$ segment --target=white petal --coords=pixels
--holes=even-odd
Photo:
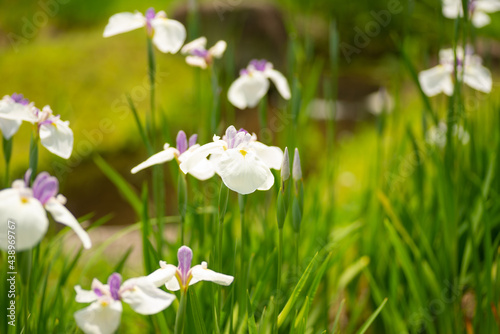
[[[221,40],[220,40],[213,46],[208,50],[210,55],[215,58],[221,58],[227,47],[227,43],[225,41]]]
[[[144,277],[127,280],[121,285],[125,290],[120,295],[122,300],[130,305],[134,311],[140,314],[147,315],[155,314],[170,306],[175,299],[175,295],[170,294],[158,288],[145,277]],[[129,285],[134,287],[131,289],[127,289]]]
[[[224,152],[216,161],[216,171],[221,177],[226,186],[230,189],[241,194],[248,194],[253,192],[264,185],[268,179],[269,167],[267,167],[265,163],[260,160],[254,152],[250,150],[243,153],[237,149],[231,149]]]
[[[463,14],[462,4],[460,0],[443,0],[443,8],[442,6],[443,15],[448,18],[453,19],[463,15],[462,12]]]
[[[498,11],[500,11],[500,1],[496,0],[475,0],[474,3],[474,10],[488,13],[492,13]]]
[[[276,70],[271,68],[266,68],[265,73],[269,79],[273,82],[281,96],[288,101],[291,97],[290,88],[286,78],[285,78],[283,74]]]
[[[26,121],[32,123],[32,124],[37,121],[37,117],[33,111],[33,105],[31,104],[27,105],[23,105],[19,103],[11,103],[3,101],[0,101],[0,119],[16,120],[21,121]]]
[[[74,287],[74,288],[76,292],[76,299],[75,297],[76,302],[83,303],[88,303],[96,301],[99,298],[94,291],[90,290],[86,290],[82,289],[80,285],[78,285]]]
[[[56,120],[53,124],[44,124],[40,126],[39,134],[40,136],[40,141],[43,146],[52,153],[61,157],[67,160],[71,155],[73,147],[73,132],[69,126],[69,122],[64,122],[60,120]]]
[[[93,303],[86,308],[79,310],[73,314],[77,324],[84,333],[89,334],[113,334],[118,328],[120,324],[122,309],[122,305],[120,301],[115,301],[108,297],[104,297]]]
[[[153,155],[145,161],[133,168],[131,171],[132,174],[135,174],[140,171],[151,166],[164,163],[170,161],[175,158],[176,149],[172,147],[167,147],[166,149],[160,152]]]
[[[40,242],[47,232],[49,222],[43,206],[37,199],[30,197],[23,197],[17,189],[8,188],[4,190],[0,191],[0,248],[6,250],[9,244],[8,241],[8,221],[11,220],[15,222],[15,228],[13,231],[15,234],[15,245],[16,251],[22,251],[32,248]]]
[[[185,174],[189,173],[193,170],[198,167],[198,164],[203,163],[206,159],[208,155],[215,153],[221,153],[225,150],[223,148],[226,142],[222,140],[218,140],[213,142],[212,142],[199,147],[189,156],[185,160],[180,163],[180,168]]]
[[[166,288],[171,291],[176,291],[180,290],[180,286],[176,277],[174,277],[170,279],[165,285]]]
[[[91,246],[91,241],[87,233],[81,226],[73,215],[67,208],[54,198],[52,198],[45,204],[45,208],[52,216],[56,222],[63,224],[70,227],[75,232],[82,242],[85,249],[89,249]]]
[[[254,72],[250,75],[242,75],[232,83],[228,91],[228,99],[234,106],[240,109],[251,108],[255,107],[268,91],[269,87],[269,81],[264,75],[259,72]]]
[[[187,56],[186,59],[186,63],[192,66],[199,67],[203,69],[205,69],[207,68],[207,64],[205,59],[203,57],[191,56]]]
[[[186,32],[185,28],[181,23],[177,21],[164,18],[156,18],[151,21],[152,26],[154,30],[153,42],[160,51],[164,53],[177,53],[181,47],[185,40],[186,36]]]
[[[274,176],[272,172],[268,169],[267,172],[267,176],[266,180],[263,185],[256,189],[262,191],[266,191],[270,189],[274,184]]]
[[[111,16],[107,25],[104,30],[103,37],[108,37],[112,36],[137,29],[146,25],[146,19],[141,13],[137,12],[135,13],[126,12],[120,13]]]
[[[205,50],[206,45],[207,41],[206,37],[200,37],[188,43],[182,47],[181,52],[183,54],[187,54],[194,50],[200,49]]]
[[[22,123],[22,121],[20,120],[14,120],[4,119],[0,117],[0,129],[5,139],[9,139],[14,135],[16,134],[18,130]]]
[[[281,168],[281,164],[283,160],[283,151],[279,147],[273,146],[268,146],[262,143],[257,141],[253,141],[250,145],[251,149],[256,153],[260,160],[261,160],[270,168],[279,170]]]
[[[167,265],[164,261],[160,261],[160,264],[161,268],[155,271],[147,276],[148,280],[157,287],[159,287],[163,285],[167,282],[173,277],[174,277],[177,269],[174,265],[168,264]]]
[[[491,74],[489,70],[483,66],[479,64],[469,65],[464,67],[464,75],[463,80],[466,84],[475,89],[482,92],[490,93],[492,88],[492,79]]]
[[[234,277],[216,272],[207,268],[205,263],[201,264],[203,265],[198,265],[194,266],[191,270],[192,278],[189,284],[190,286],[200,281],[208,281],[213,282],[217,284],[226,286],[230,285],[233,281]]]
[[[472,21],[473,25],[477,28],[481,28],[491,23],[491,18],[484,12],[475,10],[472,16]]]
[[[443,92],[448,95],[452,95],[453,91],[453,87],[452,76],[450,72],[446,70],[444,66],[439,65],[430,69],[423,71],[419,73],[419,81],[422,89],[427,96],[433,96]]]
[[[215,173],[215,169],[213,165],[209,160],[205,158],[199,161],[199,163],[189,170],[189,174],[200,180],[206,180],[212,177]],[[192,147],[179,156],[179,160],[181,163],[189,159],[195,152],[200,147]]]

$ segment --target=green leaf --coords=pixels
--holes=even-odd
[[[383,302],[381,304],[373,313],[367,320],[363,325],[358,331],[356,334],[362,334],[366,332],[366,331],[378,315],[384,307],[388,299],[386,297]]]
[[[130,204],[136,213],[139,218],[141,216],[142,208],[141,201],[129,183],[112,167],[101,157],[98,155],[94,155],[94,162],[98,167],[117,188],[126,201]]]
[[[332,329],[331,334],[335,334],[336,332],[336,330],[339,324],[340,317],[345,301],[345,299],[343,299],[340,304],[338,308],[337,312],[333,325]]]

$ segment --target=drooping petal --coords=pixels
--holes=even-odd
[[[272,172],[268,169],[267,170],[267,175],[266,180],[263,185],[256,189],[258,190],[263,191],[266,191],[270,189],[274,184],[274,176]]]
[[[442,11],[444,16],[448,18],[453,19],[463,15],[463,10],[461,1],[457,0],[443,0],[443,4]]]
[[[108,37],[123,33],[137,29],[145,26],[146,22],[145,17],[141,13],[137,12],[133,13],[127,12],[123,12],[111,16],[107,25],[104,30],[103,37]]]
[[[475,10],[472,15],[471,20],[473,24],[476,28],[481,28],[491,23],[491,19],[489,15],[484,12]]]
[[[74,288],[76,292],[76,296],[75,298],[76,302],[81,303],[90,303],[96,301],[99,297],[94,291],[90,290],[86,290],[82,289],[80,285],[76,285]]]
[[[74,317],[77,324],[84,333],[89,334],[113,334],[118,328],[120,324],[122,309],[122,305],[120,301],[116,301],[109,297],[103,297],[98,300],[89,305],[89,306],[74,313]]]
[[[199,67],[203,69],[205,69],[207,68],[207,64],[205,59],[201,57],[195,56],[187,56],[185,60],[186,60],[186,63],[192,66]]]
[[[189,170],[189,174],[198,179],[199,180],[206,180],[210,178],[215,174],[215,170],[212,163],[208,159],[201,159],[197,165]],[[200,146],[195,147],[193,146],[181,155],[179,156],[179,160],[181,163],[189,159],[195,152]]]
[[[227,47],[227,43],[225,41],[221,40],[220,40],[213,46],[208,50],[210,55],[215,58],[221,58]]]
[[[206,159],[208,155],[216,153],[221,153],[225,150],[223,148],[226,144],[226,142],[222,140],[218,140],[204,145],[198,148],[180,164],[180,168],[185,174],[189,173],[193,170],[198,167],[198,164],[203,163]]]
[[[169,280],[169,281],[165,283],[165,287],[169,290],[172,291],[176,291],[180,290],[180,286],[177,277],[174,276],[174,277]]]
[[[181,52],[183,54],[188,54],[192,51],[200,49],[204,50],[206,47],[207,41],[206,37],[200,37],[186,44],[182,47]]]
[[[164,53],[177,53],[181,47],[185,40],[186,36],[186,31],[184,26],[180,22],[173,20],[160,17],[157,17],[150,22],[154,30],[153,42],[160,51]]]
[[[260,142],[256,141],[252,141],[250,145],[251,149],[256,153],[260,160],[261,160],[270,168],[278,170],[281,168],[281,164],[283,160],[283,152],[280,147],[272,146],[268,146]]]
[[[267,68],[264,73],[269,79],[273,82],[281,96],[285,99],[288,100],[291,98],[291,94],[289,85],[284,75],[278,71],[272,68]]]
[[[7,102],[3,100],[0,100],[0,119],[14,120],[19,121],[26,121],[32,123],[32,124],[38,120],[34,112],[34,108],[32,104],[24,105],[19,103]]]
[[[8,188],[4,190],[0,191],[0,248],[6,250],[9,244],[8,239],[9,232],[8,221],[14,222],[15,243],[15,247],[16,251],[21,251],[30,249],[37,245],[45,235],[47,231],[49,222],[42,204],[36,199],[30,196],[25,196],[17,189]]]
[[[200,281],[208,281],[213,282],[220,285],[226,286],[230,285],[233,281],[235,277],[215,272],[207,268],[207,264],[208,263],[204,262],[200,265],[195,265],[191,270],[192,278],[189,284],[190,286]]]
[[[490,93],[492,88],[492,79],[491,74],[489,70],[483,66],[479,64],[472,64],[470,65],[466,65],[464,69],[463,81],[472,88],[485,93]]]
[[[9,139],[14,135],[16,134],[18,130],[22,123],[22,121],[20,120],[13,120],[5,119],[1,118],[1,114],[0,116],[0,129],[2,132],[4,138],[8,140]]]
[[[67,208],[54,198],[52,198],[45,204],[45,208],[52,216],[56,222],[63,224],[70,227],[76,234],[80,239],[85,249],[89,249],[91,246],[91,241],[89,236],[85,230],[81,226],[73,215]]]
[[[135,312],[145,315],[151,315],[160,312],[169,306],[176,299],[175,295],[166,292],[158,288],[145,277],[137,278],[126,280],[122,286],[123,290],[120,294],[122,300],[130,305]]]
[[[498,0],[475,0],[474,3],[474,10],[488,13],[492,13],[495,12],[500,11],[500,1]]]
[[[176,149],[172,147],[168,147],[168,148],[153,155],[145,161],[133,168],[131,171],[132,174],[135,174],[140,171],[151,166],[164,163],[173,160],[177,151]]]
[[[158,269],[152,273],[145,277],[154,285],[157,287],[159,287],[165,284],[169,281],[175,276],[177,269],[177,267],[173,265],[167,263],[163,261],[160,261],[160,269]]]
[[[228,188],[241,194],[248,194],[253,192],[264,185],[268,179],[269,173],[269,167],[257,157],[257,155],[251,150],[247,151],[235,149],[229,149],[222,154],[216,160],[215,170],[221,177],[223,181]]]
[[[228,99],[234,106],[240,109],[251,108],[255,107],[268,91],[269,87],[269,81],[264,75],[259,72],[254,72],[251,74],[241,76],[232,83],[228,91]]]
[[[433,96],[438,94],[442,92],[450,96],[453,92],[453,87],[452,76],[450,72],[446,70],[444,66],[438,65],[430,69],[420,72],[418,76],[421,87],[424,93],[428,96]]]
[[[42,124],[39,129],[40,141],[43,146],[52,153],[66,159],[70,158],[73,148],[73,132],[69,126],[69,122],[65,122],[58,119],[52,123],[48,124]]]

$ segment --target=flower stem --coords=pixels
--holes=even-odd
[[[259,107],[259,118],[261,130],[262,132],[262,130],[267,128],[267,100],[265,96],[260,100]]]
[[[178,310],[176,316],[175,326],[174,330],[174,334],[178,334],[183,333],[183,329],[185,317],[187,300],[187,292],[188,291],[183,288],[181,291],[181,296]]]
[[[278,229],[279,233],[278,242],[278,257],[277,278],[276,297],[275,306],[276,304],[275,311],[275,333],[278,333],[278,317],[280,310],[280,301],[282,292],[281,289],[281,279],[283,248],[283,229],[282,227]]]
[[[222,272],[222,250],[223,242],[222,244],[223,234],[223,226],[225,214],[226,213],[229,194],[229,190],[222,181],[220,191],[218,207],[218,252],[217,250],[218,268],[219,272]],[[216,317],[217,315],[217,320],[220,324],[222,305],[222,290],[220,284],[218,287],[218,301]]]
[[[183,172],[179,170],[178,181],[178,201],[179,213],[181,218],[180,225],[181,242],[181,246],[184,245],[184,228],[187,209],[187,188],[186,177]]]
[[[6,189],[9,185],[10,169],[10,160],[12,151],[12,147],[13,137],[9,139],[7,139],[3,138],[3,149],[5,165],[4,186]]]
[[[35,135],[31,137],[30,147],[29,160],[29,167],[31,170],[31,176],[29,182],[31,182],[34,178],[37,172],[38,160],[38,134],[35,134]]]
[[[244,218],[246,199],[245,195],[239,194],[238,195],[239,208],[240,216],[241,240],[240,261],[240,276],[241,278],[239,284],[241,285],[240,292],[240,303],[239,310],[240,308],[239,314],[243,317],[245,316],[246,306],[247,305],[246,298],[246,271],[245,242],[245,222]]]
[[[217,73],[214,63],[211,66],[211,81],[213,100],[212,110],[210,122],[210,128],[211,130],[210,135],[216,132],[217,125],[220,119],[220,113],[219,96],[220,94],[218,80]]]

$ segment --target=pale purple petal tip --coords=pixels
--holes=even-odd
[[[103,293],[99,288],[94,288],[93,290],[95,294],[99,297],[100,297],[104,294]]]
[[[177,149],[180,153],[181,154],[185,152],[188,148],[187,136],[186,135],[184,131],[180,130],[178,133],[176,140],[176,143]]]
[[[248,75],[249,71],[245,68],[243,69],[241,69],[239,73],[240,75],[241,76]]]
[[[289,157],[288,149],[286,146],[284,153],[281,169],[281,177],[283,181],[285,181],[289,178],[290,174]]]
[[[29,104],[29,100],[25,98],[24,98],[23,94],[12,93],[11,97],[14,101],[15,102],[23,105],[27,105]]]
[[[155,18],[156,13],[154,8],[150,8],[146,10],[145,17],[147,21],[151,20]]]
[[[25,186],[28,187],[29,187],[30,183],[30,178],[31,180],[32,171],[30,167],[26,172],[24,178]]]
[[[191,51],[191,55],[203,58],[207,58],[207,57],[209,54],[210,53],[206,50],[202,49],[195,49]]]
[[[249,132],[243,128],[240,128],[238,131],[238,133],[242,132],[246,134]]]
[[[121,275],[117,273],[113,273],[108,279],[108,284],[112,298],[115,300],[120,300],[119,291],[121,283]]]
[[[44,205],[51,198],[57,195],[58,191],[58,181],[56,177],[50,176],[50,174],[46,172],[41,172],[34,180],[32,188],[33,192],[33,197],[37,199]]]
[[[178,267],[182,277],[182,278],[184,282],[187,278],[188,273],[191,267],[191,264],[193,255],[192,251],[189,247],[185,246],[182,246],[178,251],[178,260],[179,264]]]
[[[262,59],[263,60],[257,60],[255,59],[250,61],[250,65],[252,65],[256,70],[260,71],[264,71],[268,62],[266,60]]]
[[[189,139],[189,147],[190,147],[196,144],[197,142],[198,135],[197,134],[193,134]]]

